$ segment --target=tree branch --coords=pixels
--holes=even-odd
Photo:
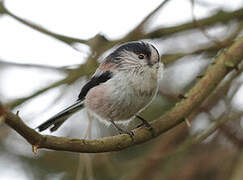
[[[18,21],[38,31],[47,35],[55,38],[73,47],[73,43],[82,43],[88,45],[92,48],[94,45],[94,40],[100,37],[101,37],[105,38],[105,41],[110,42],[107,44],[106,42],[105,46],[110,47],[115,44],[124,42],[128,41],[151,38],[159,38],[183,31],[189,30],[193,29],[197,27],[194,22],[191,22],[183,24],[176,26],[164,28],[160,28],[151,32],[146,34],[140,33],[135,33],[133,32],[138,32],[139,29],[143,28],[146,24],[156,12],[164,6],[169,0],[165,0],[155,9],[137,26],[129,33],[123,38],[118,40],[113,41],[109,41],[103,36],[99,35],[87,40],[76,38],[71,37],[54,33],[44,28],[30,22],[22,18],[17,16],[13,13],[8,10],[4,5],[3,1],[0,1],[0,13],[6,14]],[[240,20],[243,16],[243,8],[232,12],[228,12],[220,11],[214,15],[211,16],[197,21],[197,23],[201,25],[202,26],[209,26],[214,25],[219,22],[225,23],[231,20],[238,19]],[[100,48],[103,46],[99,46]],[[133,34],[133,36],[130,35]]]
[[[47,86],[41,89],[26,97],[20,98],[6,104],[4,105],[8,108],[11,109],[25,102],[26,101],[35,97],[53,88],[55,88],[61,85],[66,84],[70,84],[74,82],[79,78],[85,75],[89,75],[93,73],[97,67],[98,65],[96,61],[93,59],[96,59],[99,54],[98,54],[94,57],[91,55],[88,59],[85,64],[79,65],[81,66],[76,69],[70,70],[68,76],[62,79]]]
[[[62,67],[49,66],[47,65],[36,64],[22,63],[10,62],[3,60],[0,59],[0,65],[9,66],[14,66],[26,68],[36,68],[40,69],[53,70],[65,72],[68,72],[69,70],[68,68]]]
[[[126,134],[92,140],[80,139],[76,139],[61,137],[42,135],[38,133],[34,130],[25,125],[23,121],[16,115],[10,112],[5,112],[5,122],[27,140],[31,144],[36,147],[40,148],[44,148],[56,150],[76,152],[96,153],[101,152],[116,151],[121,150],[134,145],[142,143],[146,141],[167,131],[180,123],[197,107],[201,104],[214,89],[225,76],[229,72],[237,66],[237,64],[241,62],[243,58],[243,37],[241,37],[226,51],[221,53],[221,55],[217,57],[215,64],[211,65],[208,69],[204,77],[190,90],[188,94],[188,98],[183,100],[175,106],[172,110],[168,112],[164,115],[158,120],[152,122],[153,132],[154,130],[153,137],[150,131],[143,127],[134,130],[134,141]]]
[[[182,152],[188,151],[190,147],[194,146],[193,145],[201,143],[203,141],[212,134],[218,129],[226,123],[226,122],[235,120],[240,118],[243,114],[241,111],[230,116],[228,115],[221,117],[217,119],[209,125],[206,129],[201,132],[191,136],[189,136],[175,149],[171,151],[171,149],[170,149],[166,152],[161,153],[161,151],[154,152],[149,154],[144,161],[145,162],[150,162],[150,164],[144,162],[144,166],[140,169],[134,174],[134,173],[128,176],[125,180],[132,179],[132,180],[149,179],[153,179],[154,176],[156,172],[159,168],[161,172],[161,168],[160,165],[162,161],[164,165],[165,164],[168,164],[168,161],[177,159],[176,156],[180,156]],[[172,159],[168,158],[170,157],[174,157]],[[152,154],[153,156],[150,155]]]
[[[154,16],[160,9],[164,7],[165,3],[166,5],[168,1],[169,3],[169,0],[164,0],[162,3],[151,12],[135,27],[132,31],[127,34],[125,38],[128,39],[134,39],[136,37],[140,37],[144,35],[144,31],[145,27]]]
[[[198,23],[198,22],[195,15],[194,10],[195,4],[195,0],[191,0],[191,9],[192,21],[195,25],[202,33],[207,39],[212,41],[214,43],[219,46],[221,46],[221,42],[215,37],[210,35],[207,31],[203,25],[202,27],[200,23]]]
[[[222,22],[220,23],[225,23],[229,21],[231,21],[235,19],[241,20],[243,16],[243,8],[242,8],[235,11],[231,12],[220,11],[214,15],[213,15],[209,17],[200,19],[201,20],[197,20],[197,23],[204,27],[214,25],[217,23]],[[163,28],[160,28],[149,33],[144,36],[143,38],[159,38],[171,35],[175,33],[176,33],[197,28],[197,27],[194,22],[190,22],[176,26]]]
[[[215,44],[207,43],[202,45],[201,44],[199,48],[193,51],[186,53],[182,53],[168,54],[164,54],[162,57],[162,59],[163,63],[167,64],[175,61],[185,56],[199,54],[204,52],[209,53],[217,53],[220,49],[225,48],[231,45],[236,37],[239,35],[243,28],[243,22],[240,22],[238,25],[238,26],[235,31],[234,31],[227,37],[224,38],[226,39],[221,40],[220,45],[219,44]]]
[[[74,43],[79,43],[88,44],[88,41],[86,40],[75,38],[54,33],[46,29],[28,21],[20,17],[19,17],[11,12],[4,6],[4,2],[2,1],[0,1],[0,8],[4,14],[8,15],[14,19],[22,23],[27,26],[31,27],[31,28],[36,30],[40,32],[55,38],[61,41],[62,41],[67,44],[72,45]]]
[[[234,133],[232,127],[225,125],[223,125],[220,129],[220,130],[226,138],[230,140],[237,148],[242,149],[243,145],[243,140],[237,136],[235,132]]]
[[[69,82],[70,82],[70,81],[69,77],[67,77],[63,79],[53,83],[37,91],[26,97],[19,98],[14,100],[14,101],[7,103],[5,105],[7,108],[12,109],[15,107],[20,105],[28,100],[38,96],[39,95],[53,88],[55,88],[63,84],[65,84]]]

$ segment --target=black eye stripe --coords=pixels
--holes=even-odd
[[[149,44],[142,42],[130,42],[122,45],[111,54],[111,55],[113,58],[118,57],[121,53],[121,52],[125,51],[129,51],[134,53],[138,55],[143,54],[149,58],[151,57],[151,50]]]

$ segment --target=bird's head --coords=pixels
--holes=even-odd
[[[141,41],[133,41],[135,42],[130,42],[123,44],[120,46],[109,55],[107,61],[112,61],[118,65],[121,69],[127,69],[136,68],[147,67],[154,68],[158,67],[158,63],[160,62],[160,56],[158,51],[152,44]]]

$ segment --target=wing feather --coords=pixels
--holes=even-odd
[[[106,71],[101,73],[96,73],[83,87],[78,97],[78,100],[84,100],[86,95],[87,95],[88,91],[94,87],[109,80],[112,76],[112,72],[110,71]]]

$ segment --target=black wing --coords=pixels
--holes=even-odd
[[[90,89],[91,89],[96,86],[109,80],[112,76],[112,72],[110,71],[106,71],[99,75],[100,76],[95,75],[85,84],[81,90],[81,91],[78,97],[78,100],[82,100],[81,101],[85,99],[85,97]]]

